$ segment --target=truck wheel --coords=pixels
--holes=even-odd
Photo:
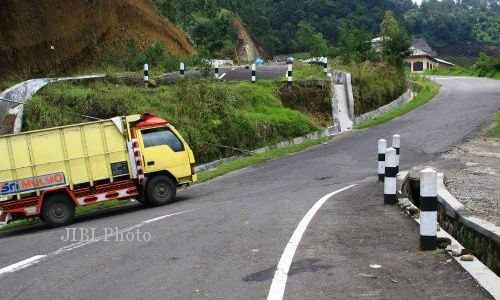
[[[146,192],[146,199],[148,203],[154,206],[158,206],[168,204],[173,202],[175,198],[176,194],[176,185],[173,180],[166,176],[156,176],[151,179],[147,185]]]
[[[68,196],[61,194],[55,194],[47,197],[44,201],[41,210],[40,218],[46,222],[49,226],[53,227],[57,227],[64,226],[69,224],[73,221],[75,214],[75,205]]]

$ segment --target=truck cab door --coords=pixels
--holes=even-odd
[[[168,127],[158,127],[156,128],[144,129],[140,131],[140,137],[142,141],[142,146],[143,163],[145,170],[145,174],[165,170],[169,172],[178,179],[187,176],[191,176],[191,171],[189,157],[187,148],[178,136]]]

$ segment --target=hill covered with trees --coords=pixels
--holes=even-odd
[[[187,32],[198,47],[205,48],[214,53],[224,54],[224,49],[230,48],[234,35],[230,19],[224,12],[234,12],[240,16],[257,42],[262,45],[269,55],[313,50],[306,40],[301,39],[302,33],[314,34],[315,44],[322,43],[331,51],[338,46],[342,32],[357,31],[358,36],[372,37],[380,33],[379,25],[382,21],[387,10],[392,10],[398,20],[412,37],[425,37],[432,46],[438,49],[460,49],[464,44],[475,49],[472,54],[477,56],[483,44],[500,44],[500,4],[494,0],[425,0],[419,7],[410,0],[246,0],[153,0],[161,13]]]

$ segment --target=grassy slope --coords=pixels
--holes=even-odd
[[[87,121],[80,114],[103,118],[145,112],[151,112],[159,115],[177,127],[192,147],[199,162],[205,162],[232,154],[218,145],[247,149],[252,149],[300,136],[317,129],[304,115],[296,111],[283,107],[275,92],[282,83],[273,81],[262,81],[254,85],[247,82],[230,83],[206,82],[195,80],[186,80],[176,86],[163,86],[156,89],[145,90],[141,88],[107,82],[94,82],[87,86],[78,86],[68,83],[58,83],[50,85],[32,98],[26,107],[24,130],[30,130]]]
[[[492,137],[500,138],[500,112],[497,112],[493,120],[494,126],[494,127],[490,129],[488,135]]]
[[[364,122],[353,127],[356,129],[360,129],[369,127],[384,123],[389,121],[395,118],[405,114],[414,109],[424,104],[432,99],[440,90],[440,86],[436,82],[421,79],[416,82],[416,86],[418,94],[414,99],[404,105],[400,107],[395,109],[388,113],[375,118]]]

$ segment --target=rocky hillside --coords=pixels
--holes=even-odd
[[[249,32],[246,28],[239,16],[235,15],[232,18],[232,22],[235,29],[237,33],[237,39],[235,45],[236,52],[234,57],[231,57],[238,61],[253,61],[257,58],[263,55],[264,50],[258,45],[256,43]]]
[[[36,76],[46,76],[55,73],[59,74],[76,70],[81,66],[90,64],[108,47],[125,43],[132,39],[136,40],[139,47],[145,48],[156,42],[163,42],[169,53],[186,56],[194,52],[194,46],[185,34],[159,13],[149,0],[108,0],[104,1],[86,0],[77,1],[55,0],[33,1],[3,0],[0,3],[0,60],[0,78],[16,77],[25,78]]]

